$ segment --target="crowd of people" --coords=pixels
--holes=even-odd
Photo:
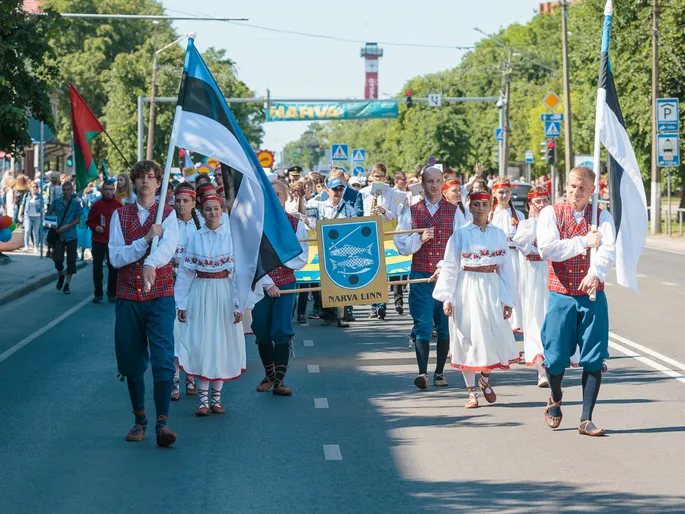
[[[79,224],[83,223],[92,234],[94,265],[95,304],[103,301],[103,265],[109,269],[106,293],[110,302],[116,302],[115,346],[119,372],[127,383],[135,420],[126,440],[141,441],[147,432],[144,374],[149,364],[152,368],[156,414],[155,433],[159,447],[173,445],[178,435],[168,427],[169,404],[181,397],[180,372],[185,374],[185,394],[198,396],[197,417],[225,413],[221,400],[224,382],[238,378],[246,369],[245,332],[253,332],[265,374],[255,391],[288,397],[293,391],[284,384],[294,335],[291,318],[306,324],[309,293],[298,291],[294,272],[308,263],[307,233],[321,220],[374,216],[397,221],[396,248],[412,259],[408,302],[418,373],[413,384],[427,390],[430,340],[436,337],[437,362],[433,375],[433,386],[448,387],[444,372],[445,364],[461,370],[468,395],[465,408],[479,407],[478,388],[488,404],[498,400],[490,380],[493,370],[506,370],[522,360],[537,371],[537,385],[551,389],[544,416],[551,429],[561,425],[562,380],[567,366],[583,367],[583,411],[579,433],[596,437],[605,433],[591,422],[608,348],[608,311],[602,285],[615,258],[613,220],[605,210],[593,221],[590,197],[594,188],[594,172],[581,165],[568,176],[566,198],[551,206],[547,185],[534,185],[528,194],[527,216],[511,203],[512,183],[504,177],[484,178],[481,167],[464,183],[454,170],[423,164],[413,174],[397,171],[391,178],[385,165],[375,163],[367,176],[356,177],[334,168],[326,175],[294,166],[270,177],[273,190],[302,249],[301,254],[260,279],[248,306],[239,307],[234,250],[241,243],[232,237],[222,175],[195,174],[184,181],[174,180],[160,203],[162,171],[153,161],[139,161],[130,172],[96,187],[100,196],[89,205],[87,214],[70,180],[52,184],[43,192],[30,182],[22,199],[22,213],[33,231],[33,219],[44,207],[53,218],[53,256],[58,274],[57,288],[68,293],[75,266]],[[309,317],[343,329],[355,320],[352,307],[323,309],[320,295],[315,292]],[[390,282],[398,315],[404,313],[404,282],[395,285]],[[374,304],[370,316],[381,321],[388,315],[386,304]],[[514,334],[523,336],[524,352],[519,353]],[[157,209],[163,209],[162,224],[155,222]],[[52,198],[46,207],[40,196]]]

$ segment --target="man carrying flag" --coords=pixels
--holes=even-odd
[[[74,139],[74,149],[76,180],[76,193],[79,194],[83,191],[89,182],[98,179],[98,171],[89,146],[90,141],[100,134],[104,129],[97,118],[72,84],[70,84],[69,89],[72,112],[72,127]]]
[[[604,283],[613,263],[617,260],[617,282],[637,290],[636,269],[647,231],[646,199],[636,159],[626,131],[617,96],[608,55],[612,12],[610,0],[606,3],[602,42],[600,74],[596,114],[594,160],[595,171],[600,168],[600,141],[605,145],[610,157],[611,207],[617,221],[605,210],[598,211],[598,176],[589,167],[581,166],[572,169],[567,182],[567,201],[542,210],[538,220],[537,239],[541,257],[549,261],[549,305],[542,331],[546,371],[551,390],[545,413],[545,420],[550,428],[557,428],[561,422],[562,378],[572,355],[579,346],[582,375],[583,404],[579,434],[591,436],[603,436],[606,431],[593,425],[592,414],[599,392],[604,361],[608,358],[609,322]],[[592,193],[593,203],[588,204]]]

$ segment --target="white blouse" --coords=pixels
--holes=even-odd
[[[514,236],[517,230],[517,225],[512,223],[513,219],[511,212],[511,208],[507,207],[508,208],[497,211],[493,216],[491,223],[502,230],[507,237],[507,240],[511,243]],[[516,210],[516,215],[517,213],[519,223],[526,219],[524,214],[520,211]]]
[[[198,231],[197,227],[193,218],[186,222],[179,219],[178,222],[178,242],[174,257],[172,261],[175,267],[179,267],[181,259],[185,256],[185,250],[189,236],[189,235]]]
[[[228,271],[233,284],[233,296],[234,310],[238,312],[238,296],[236,275],[234,269],[233,243],[229,224],[222,224],[214,231],[204,226],[198,231],[189,234],[185,249],[185,255],[181,261],[175,286],[175,299],[178,310],[187,310],[188,297],[197,272],[215,273],[223,271]]]
[[[511,261],[508,257],[508,243],[505,234],[498,228],[489,223],[484,232],[471,222],[455,231],[448,241],[444,259],[440,264],[440,273],[433,294],[435,299],[444,303],[452,303],[457,287],[459,275],[465,267],[478,267],[495,265],[499,281],[499,299],[502,304],[514,308],[516,304],[516,286]]]
[[[516,233],[513,238],[513,242],[524,255],[539,255],[539,251],[536,245],[537,233],[536,235],[537,227],[537,218],[530,218],[519,222]]]

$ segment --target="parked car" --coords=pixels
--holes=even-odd
[[[529,183],[512,183],[512,191],[511,200],[514,208],[524,213],[528,218],[528,211],[527,207],[528,203],[528,193],[532,187]]]

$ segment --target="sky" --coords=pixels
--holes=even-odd
[[[274,29],[324,35],[357,41],[347,42],[281,33],[231,23],[215,21],[174,21],[179,33],[196,32],[196,46],[202,51],[208,47],[222,48],[237,65],[238,76],[261,98],[269,88],[272,98],[364,98],[364,60],[359,56],[364,41],[398,43],[406,45],[471,46],[483,37],[474,27],[491,34],[513,22],[525,23],[534,16],[539,4],[539,0],[425,0],[418,2],[403,0],[349,0],[342,2],[311,0],[232,2],[224,0],[161,0],[169,15],[207,15],[215,17],[249,18],[244,23]],[[397,95],[410,78],[452,68],[459,63],[466,50],[389,45],[380,43],[385,53],[379,64],[379,98]],[[287,143],[297,139],[308,126],[307,122],[266,122],[263,148],[278,152]]]

